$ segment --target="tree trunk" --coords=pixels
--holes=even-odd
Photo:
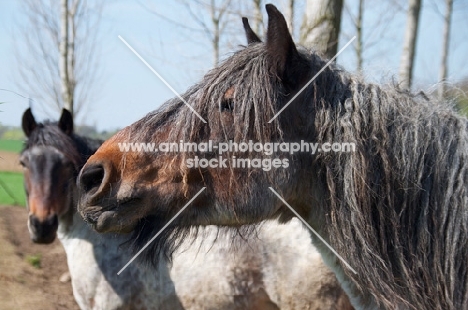
[[[450,28],[453,6],[453,0],[446,0],[446,10],[444,20],[443,44],[441,63],[440,67],[439,76],[439,82],[438,95],[441,100],[445,93],[446,87],[445,83],[447,78],[447,73],[448,69],[447,68],[450,38]]]
[[[16,40],[22,44],[14,46],[18,66],[18,85],[21,91],[34,95],[43,102],[60,111],[63,107],[69,110],[75,118],[83,109],[100,88],[99,65],[100,44],[95,44],[100,36],[99,26],[101,21],[103,1],[71,0],[52,1],[48,0],[23,0],[21,10],[25,16],[25,24],[19,28],[20,39]]]
[[[409,0],[409,6],[407,16],[407,22],[404,43],[403,49],[401,57],[399,77],[400,77],[400,86],[405,89],[409,89],[411,88],[415,54],[417,38],[417,34],[419,22],[420,11],[421,5],[421,0]]]
[[[219,61],[219,52],[220,30],[220,21],[219,17],[216,13],[216,8],[215,1],[213,0],[211,2],[210,11],[211,19],[213,26],[212,42],[213,54],[213,64],[215,68],[218,65]]]
[[[263,31],[262,30],[263,24],[262,5],[262,0],[253,0],[254,13],[253,28],[254,32],[258,35],[262,35]]]
[[[363,14],[364,0],[359,0],[358,14],[356,22],[356,32],[357,40],[356,45],[357,65],[357,69],[358,71],[362,71],[363,63],[363,34],[362,30],[363,18]]]
[[[71,6],[68,10],[69,29],[67,50],[68,50],[68,85],[70,102],[69,105],[71,108],[72,115],[75,115],[75,113],[78,113],[79,107],[75,106],[74,98],[76,82],[75,73],[75,62],[76,58],[75,53],[75,41],[76,33],[77,21],[75,20],[78,8],[80,4],[80,0],[73,0]]]
[[[289,30],[293,37],[294,37],[294,10],[295,0],[288,0],[287,2],[287,6],[285,12],[285,16],[288,26]]]
[[[68,109],[73,115],[73,105],[69,81],[69,68],[68,61],[69,57],[68,53],[69,45],[68,46],[69,40],[69,25],[68,27],[69,17],[68,0],[61,0],[61,24],[60,31],[61,35],[60,46],[60,69],[61,87],[62,97],[64,104],[64,108]]]
[[[341,15],[343,4],[343,0],[307,0],[306,5],[306,10],[301,28],[300,41],[301,44],[317,51],[325,57],[331,59],[337,52],[338,42],[338,38],[340,30],[341,19]]]

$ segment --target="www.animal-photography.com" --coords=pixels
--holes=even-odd
[[[202,0],[192,1],[6,0],[0,2],[0,67],[0,229],[0,309],[83,309],[233,310],[468,309],[468,119],[468,69],[465,65],[468,52],[468,4],[461,0],[292,0],[262,1]]]

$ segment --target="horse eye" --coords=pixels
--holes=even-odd
[[[232,112],[234,108],[234,102],[232,98],[226,98],[222,100],[220,107],[220,112],[224,112],[224,111],[228,112]]]

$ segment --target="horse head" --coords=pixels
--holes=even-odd
[[[63,108],[62,114],[58,123],[37,123],[30,109],[24,112],[22,119],[22,127],[27,139],[25,146],[20,155],[20,163],[24,169],[24,183],[27,199],[27,204],[29,212],[28,221],[28,227],[31,239],[37,243],[50,243],[54,241],[57,231],[60,217],[65,216],[69,210],[73,208],[73,195],[74,183],[80,167],[81,156],[77,151],[72,139],[73,131],[73,119],[71,113]]]
[[[325,62],[317,57],[317,62],[311,64],[309,55],[298,50],[293,42],[282,14],[272,5],[266,5],[269,18],[266,42],[262,42],[249,26],[247,19],[243,19],[248,45],[205,75],[204,79],[181,96],[188,105],[178,98],[166,102],[161,108],[121,131],[104,143],[83,168],[78,182],[81,189],[81,213],[100,232],[121,230],[123,226],[133,229],[149,216],[166,221],[202,188],[206,188],[180,218],[179,224],[184,224],[183,218],[190,219],[190,225],[214,224],[236,226],[252,223],[267,218],[275,218],[280,214],[290,215],[267,188],[270,184],[287,196],[291,189],[301,187],[290,175],[302,171],[297,169],[300,163],[310,162],[310,158],[297,158],[289,161],[289,169],[236,169],[231,163],[233,158],[247,157],[251,159],[255,156],[264,163],[284,164],[285,155],[278,152],[270,156],[237,150],[221,154],[219,150],[204,151],[186,150],[175,153],[133,149],[146,143],[160,146],[166,143],[177,144],[181,141],[195,143],[211,142],[215,144],[230,141],[237,143],[252,141],[260,143],[307,139],[311,139],[311,132],[305,129],[313,125],[312,107],[297,103],[306,100],[312,95],[310,91],[298,93],[312,75]],[[229,168],[196,167],[187,164],[196,157],[212,162],[216,159]],[[290,104],[278,117],[274,116],[291,100]],[[258,206],[253,213],[246,205]]]

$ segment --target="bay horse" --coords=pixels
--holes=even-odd
[[[231,251],[225,249],[233,243],[232,238],[220,233],[214,226],[203,229],[203,236],[210,242],[202,242],[202,238],[187,238],[171,264],[162,257],[155,262],[156,267],[132,263],[119,277],[117,273],[131,258],[131,253],[120,247],[128,240],[123,228],[118,234],[97,234],[76,212],[76,178],[85,161],[100,146],[102,142],[75,135],[73,128],[73,120],[70,112],[64,109],[58,122],[37,123],[29,108],[23,114],[22,127],[28,139],[20,156],[20,161],[24,168],[25,182],[29,214],[28,225],[31,238],[36,243],[50,243],[58,237],[65,249],[75,298],[81,309],[171,309],[291,309],[349,309],[349,301],[332,273],[323,264],[315,249],[311,245],[308,235],[297,222],[279,227],[274,223],[267,223],[258,228],[259,238],[247,244],[241,244]],[[304,280],[298,271],[311,272],[315,272],[314,276]],[[311,257],[314,263],[308,264]]]
[[[194,225],[220,225],[234,228],[268,219],[287,222],[293,215],[288,207],[270,188],[274,190],[350,264],[354,273],[312,234],[312,239],[327,264],[331,267],[356,309],[468,309],[468,135],[467,120],[447,104],[422,94],[414,94],[395,85],[379,85],[368,83],[332,63],[326,67],[327,60],[294,44],[283,15],[270,3],[266,8],[268,15],[266,41],[262,42],[243,19],[249,43],[206,74],[203,79],[179,97],[168,101],[161,107],[113,136],[88,160],[79,177],[80,196],[79,211],[100,231],[113,231],[122,227],[134,230],[133,241],[140,247],[181,209],[191,197],[204,188],[200,195],[179,215],[149,249],[153,253],[173,251],[177,244],[171,236],[182,235]],[[232,148],[227,158],[265,159],[287,161],[287,166],[268,170],[251,167],[240,168],[229,161],[228,168],[190,166],[187,161],[196,157],[208,160],[221,157],[219,148],[203,152],[194,148],[181,152],[154,152],[122,151],[120,147],[128,142],[177,143],[181,141],[193,143],[298,143],[307,141],[319,143],[354,143],[355,152],[284,152],[277,150],[270,155]],[[151,234],[140,234],[144,220],[151,220]]]

